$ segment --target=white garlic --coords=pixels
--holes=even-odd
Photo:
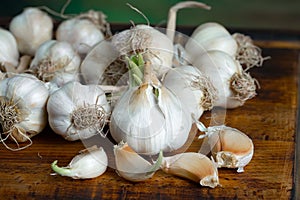
[[[127,180],[134,182],[144,181],[152,177],[159,168],[162,160],[162,153],[161,151],[157,160],[154,164],[152,164],[148,161],[135,152],[128,144],[121,141],[119,144],[114,146],[114,151],[116,168],[118,175],[122,177]]]
[[[32,144],[30,138],[41,132],[47,124],[47,119],[46,104],[48,97],[48,91],[46,87],[43,82],[39,80],[35,77],[31,75],[25,74],[19,74],[7,79],[0,81],[0,110],[1,116],[0,120],[3,133],[1,133],[8,136],[5,137],[13,139],[17,143],[18,147],[17,149],[12,148],[7,146],[6,147],[12,150],[20,150],[28,146],[22,147],[18,145],[18,142],[24,142],[28,141]],[[1,140],[5,146],[6,145],[4,140],[2,138]]]
[[[19,61],[19,54],[17,45],[15,37],[12,34],[12,33],[7,30],[0,28],[0,47],[1,45],[0,54],[0,66],[2,66],[6,67],[7,66],[11,67],[15,67],[18,65]]]
[[[73,81],[78,79],[78,75],[81,59],[79,55],[77,54],[69,43],[60,41],[53,40],[49,40],[41,45],[37,50],[35,56],[30,65],[29,71],[30,71],[34,74],[40,79],[44,81],[51,81],[56,76],[60,76],[65,73],[73,75]]]
[[[46,41],[52,39],[53,29],[53,22],[50,16],[45,12],[37,8],[33,7],[29,7],[24,9],[22,13],[14,17],[13,18],[9,25],[9,29],[15,37],[17,41],[19,51],[23,54],[34,56],[35,52],[40,45]]]
[[[192,64],[200,70],[204,74],[210,79],[213,85],[217,90],[218,94],[218,98],[214,106],[218,106],[226,108],[235,108],[244,104],[246,100],[253,98],[256,94],[256,80],[251,77],[250,74],[244,71],[238,61],[234,60],[231,56],[221,51],[213,50],[215,51],[209,51],[198,56],[196,60]]]
[[[212,154],[215,158],[218,165],[218,167],[237,168],[237,172],[243,172],[245,167],[251,160],[253,156],[254,150],[254,146],[252,140],[244,133],[238,130],[227,126],[222,125],[220,126],[212,126],[207,128],[205,136],[201,135],[200,138],[207,136],[206,140],[204,141],[202,145],[207,146],[211,149]],[[206,151],[206,148],[201,148],[200,151]]]
[[[86,139],[91,137],[97,134],[101,134],[104,138],[105,134],[101,131],[106,123],[109,116],[110,107],[106,99],[105,93],[103,91],[99,86],[95,85],[83,85],[78,82],[69,82],[51,94],[48,101],[47,105],[48,117],[49,124],[52,130],[66,139],[72,141],[82,139]]]
[[[221,25],[217,23],[213,22],[209,22],[201,25],[196,28],[189,39],[188,40],[185,46],[185,48],[190,57],[192,63],[199,55],[208,51],[215,50],[217,50],[225,52],[231,56],[235,56],[237,51],[237,44],[235,40],[227,30]]]
[[[211,160],[206,156],[202,154],[193,152],[186,152],[184,153],[178,154],[168,157],[164,157],[162,162],[161,169],[166,173],[170,174],[189,179],[198,183],[203,186],[208,186],[213,188],[219,185],[218,171],[216,165],[213,160]]]
[[[204,111],[212,109],[217,96],[216,91],[209,79],[196,68],[192,66],[181,66],[175,68],[168,71],[164,77],[163,81],[163,85],[169,89],[180,99],[182,103],[192,114],[198,120]]]
[[[52,163],[51,166],[53,170],[54,171],[58,174],[62,176],[65,176],[70,177],[74,179],[88,179],[95,178],[101,175],[106,171],[108,163],[108,159],[106,153],[102,147],[96,147],[94,148],[90,148],[83,151],[79,154],[74,157],[68,165],[67,167],[58,167],[57,164],[57,160]]]

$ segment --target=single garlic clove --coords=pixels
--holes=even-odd
[[[186,153],[177,154],[173,156],[168,157],[164,157],[162,162],[161,169],[166,173],[170,174],[189,179],[193,181],[198,182],[203,186],[207,186],[213,188],[219,185],[219,181],[217,167],[213,160],[211,160],[206,156],[202,154],[193,152],[184,152]]]
[[[215,142],[213,140],[218,140],[215,144],[212,149],[212,153],[215,157],[217,163],[219,167],[236,168],[238,172],[243,172],[245,167],[251,160],[253,156],[254,150],[254,146],[252,141],[247,135],[240,131],[236,129],[230,127],[224,126],[214,126],[208,128],[208,137],[209,137],[207,141],[212,144]],[[219,137],[216,139],[216,135]]]
[[[70,177],[74,179],[88,179],[97,177],[101,175],[106,171],[108,163],[108,159],[106,153],[102,147],[98,148],[99,147],[92,147],[92,148],[84,150],[80,154],[75,156],[72,160],[67,167],[58,167],[57,164],[57,160],[52,163],[51,166],[54,171],[58,174],[62,176],[66,176]]]
[[[152,177],[159,168],[162,160],[162,153],[161,151],[157,160],[154,164],[152,164],[135,152],[128,144],[121,141],[119,144],[114,146],[114,152],[115,158],[116,168],[118,175],[129,181],[136,182],[144,181]]]

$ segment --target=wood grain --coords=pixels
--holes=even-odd
[[[79,141],[75,142],[68,142],[51,131],[49,126],[40,134],[33,138],[33,145],[22,151],[14,152],[7,150],[4,146],[0,145],[0,198],[11,199],[291,199],[295,194],[294,178],[295,150],[295,141],[297,121],[298,97],[298,63],[299,49],[277,48],[269,48],[266,42],[262,53],[273,58],[266,61],[263,67],[252,69],[249,73],[259,81],[261,87],[256,97],[246,102],[244,106],[230,110],[213,110],[214,113],[224,114],[224,124],[236,128],[244,132],[252,138],[255,148],[253,159],[245,169],[245,173],[237,173],[235,169],[219,169],[219,175],[221,186],[211,189],[184,179],[165,174],[161,171],[157,172],[154,177],[147,181],[140,183],[131,183],[119,177],[111,166],[101,177],[88,180],[74,180],[70,178],[52,175],[50,164],[57,159],[59,166],[64,166],[82,149],[89,143],[102,143],[112,160],[112,143],[104,142],[101,137],[95,137],[83,143]],[[209,111],[200,118],[205,125],[210,125],[212,115]],[[194,139],[188,151],[198,151],[202,142]]]

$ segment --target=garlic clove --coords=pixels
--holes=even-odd
[[[51,164],[51,168],[58,174],[62,176],[65,176],[70,177],[74,179],[88,179],[95,178],[101,175],[106,171],[108,163],[108,159],[106,153],[102,147],[92,147],[75,156],[68,165],[67,167],[61,167],[57,166],[57,160],[55,161]]]
[[[144,181],[152,177],[159,168],[162,160],[162,153],[161,151],[157,160],[154,164],[152,164],[135,152],[128,144],[121,141],[119,144],[114,146],[114,151],[116,168],[118,175],[129,181],[136,182]]]
[[[188,179],[199,183],[203,186],[207,186],[213,188],[219,185],[219,181],[217,167],[213,160],[211,160],[206,156],[202,154],[193,152],[184,152],[186,153],[177,154],[173,156],[168,157],[164,157],[162,163],[161,168],[165,173],[174,175]]]

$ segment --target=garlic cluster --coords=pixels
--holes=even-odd
[[[8,149],[13,150],[18,150],[26,148],[27,146],[20,147],[18,142],[28,142],[32,143],[30,138],[41,132],[47,124],[47,118],[46,105],[49,93],[45,85],[39,80],[35,77],[31,75],[23,74],[19,74],[21,75],[16,75],[10,78],[3,79],[0,83],[0,110],[1,116],[0,120],[2,131],[1,138],[3,134],[6,137],[1,139],[2,142]],[[12,148],[6,145],[5,140],[9,138],[16,142],[18,148]]]
[[[20,53],[28,55],[33,56],[40,45],[46,41],[52,39],[53,31],[53,22],[51,17],[47,13],[43,11],[38,8],[33,7],[25,8],[23,12],[16,16],[12,19],[9,25],[9,29],[15,37],[17,42]]]
[[[108,119],[110,110],[110,106],[107,101],[105,94],[101,88],[96,85],[83,85],[78,82],[74,81],[75,82],[69,82],[51,94],[48,101],[47,105],[48,117],[49,124],[52,130],[63,137],[67,140],[72,141],[89,138],[97,134],[101,134],[104,138],[103,128],[106,124]]]
[[[0,53],[0,66],[5,68],[5,71],[7,71],[7,68],[15,68],[19,63],[19,55],[17,43],[15,38],[12,34],[12,33],[7,30],[0,28],[0,44],[1,48]],[[1,71],[3,70],[2,68]]]

